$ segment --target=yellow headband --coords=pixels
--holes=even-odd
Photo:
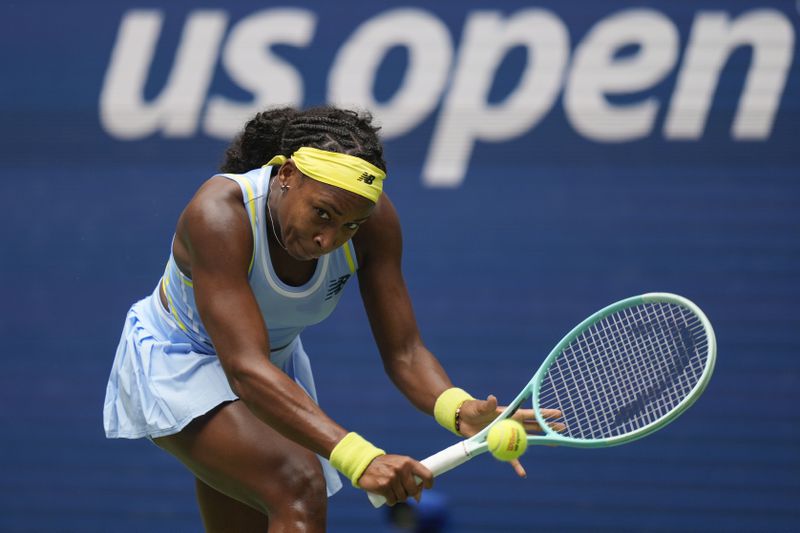
[[[355,156],[308,147],[300,147],[291,157],[298,169],[304,174],[311,178],[349,191],[364,197],[376,203],[382,192],[382,183],[386,176],[385,172],[368,162]],[[289,159],[281,154],[272,158],[265,166],[282,165]]]

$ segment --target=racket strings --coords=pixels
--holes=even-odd
[[[596,323],[573,340],[552,363],[540,386],[539,409],[559,409],[564,415],[559,421],[566,426],[560,433],[567,437],[583,439],[604,439],[630,433],[658,421],[676,409],[691,392],[702,377],[708,357],[708,341],[702,321],[688,309],[671,303],[655,303],[641,305],[617,311]]]

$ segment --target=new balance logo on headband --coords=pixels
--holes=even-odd
[[[367,185],[371,185],[376,178],[372,175],[366,172],[362,173],[357,179],[367,184]]]

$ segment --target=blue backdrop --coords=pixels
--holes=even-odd
[[[384,125],[390,174],[386,187],[400,211],[405,237],[404,269],[424,337],[457,384],[476,394],[510,399],[564,333],[591,312],[617,299],[647,291],[679,292],[699,303],[715,326],[719,345],[718,367],[706,393],[676,424],[641,442],[606,450],[533,449],[523,458],[530,477],[520,481],[510,469],[484,456],[437,480],[437,492],[448,500],[452,531],[612,530],[797,530],[800,526],[800,375],[797,302],[800,298],[800,76],[797,65],[798,12],[794,2],[697,1],[495,2],[299,2],[277,6],[241,0],[220,3],[27,0],[0,5],[0,267],[2,356],[0,366],[0,531],[196,531],[201,529],[189,473],[147,441],[106,441],[100,418],[106,379],[127,307],[153,289],[162,271],[177,216],[198,185],[216,170],[229,137],[254,110],[267,105],[336,102],[370,107]],[[384,375],[355,289],[351,288],[330,320],[303,335],[315,368],[322,405],[336,420],[395,452],[423,457],[453,442],[449,435],[406,403]],[[348,487],[330,501],[330,531],[382,531],[387,517],[369,506],[363,494]]]

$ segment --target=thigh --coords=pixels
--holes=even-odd
[[[177,457],[202,481],[214,489],[259,511],[269,515],[271,525],[291,508],[296,521],[299,514],[308,514],[308,520],[324,522],[327,501],[325,481],[320,463],[315,454],[283,436],[253,415],[242,401],[226,403],[191,423],[178,434],[154,439],[155,443]]]

